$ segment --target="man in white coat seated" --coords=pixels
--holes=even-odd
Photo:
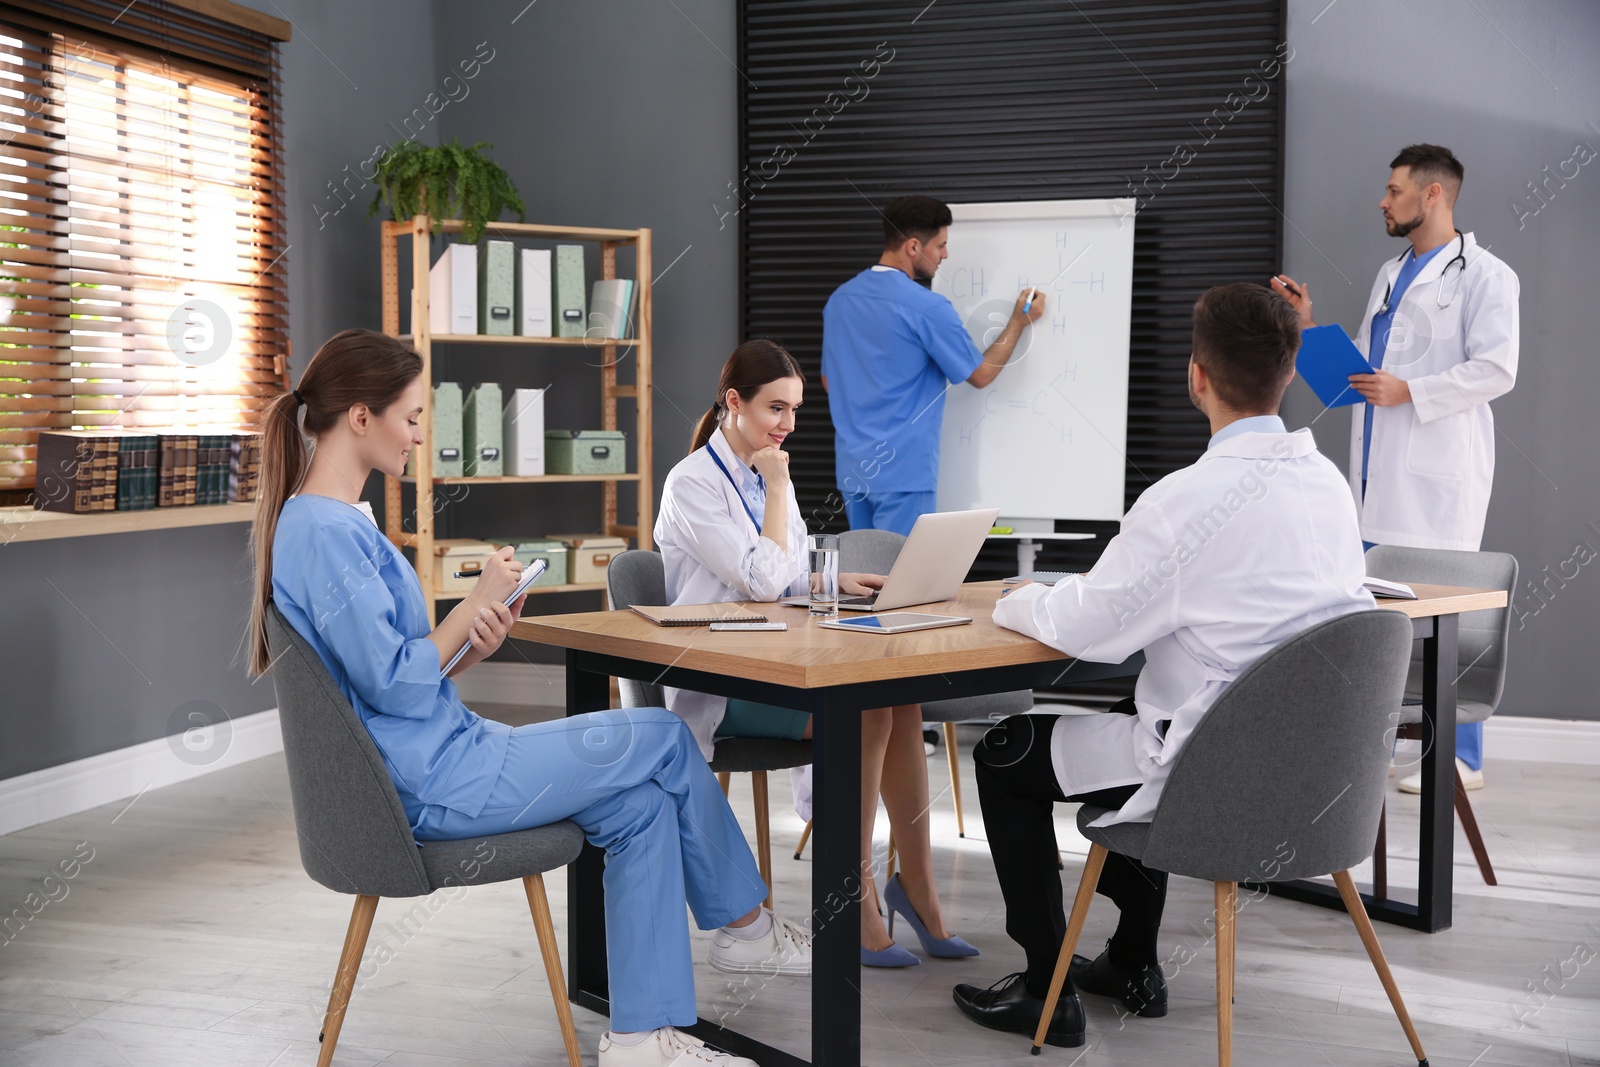
[[[1115,663],[1142,649],[1147,657],[1133,696],[1102,715],[1015,715],[990,730],[975,750],[975,766],[984,821],[1007,912],[1007,933],[1025,950],[1027,968],[987,988],[956,985],[953,999],[970,1019],[996,1030],[1034,1032],[1066,927],[1054,837],[1053,804],[1069,800],[1116,808],[1103,823],[1150,821],[1171,766],[1201,718],[1227,685],[1264,653],[1319,621],[1375,606],[1364,586],[1363,550],[1354,504],[1342,473],[1317,450],[1309,429],[1288,433],[1277,413],[1300,343],[1296,310],[1265,287],[1242,283],[1211,288],[1196,302],[1188,377],[1192,402],[1208,417],[1213,436],[1199,461],[1164,478],[1140,495],[1094,568],[1049,587],[1027,582],[998,602],[993,619],[1080,659]],[[1150,1018],[1166,1014],[1166,991],[1156,946],[1167,876],[1114,853],[1109,855],[1097,890],[1119,906],[1119,926],[1099,959],[1075,958],[1046,1040],[1070,1048],[1084,1041],[1084,1013],[1076,990],[1117,998],[1128,1010]]]

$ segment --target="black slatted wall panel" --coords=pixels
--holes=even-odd
[[[1283,0],[1150,3],[1086,0],[742,0],[740,7],[741,178],[720,209],[741,225],[742,335],[779,339],[802,361],[812,385],[789,449],[799,498],[811,529],[844,529],[843,505],[835,489],[831,424],[820,382],[821,310],[832,289],[878,259],[882,244],[879,208],[897,195],[918,192],[957,202],[1137,196],[1127,451],[1127,500],[1203,451],[1209,430],[1188,402],[1185,377],[1192,302],[1207,286],[1223,281],[1265,280],[1279,268],[1282,180],[1283,65],[1286,17]],[[1059,524],[1103,535],[1093,542],[1046,547],[1040,567],[1080,570],[1092,563],[1116,524]],[[1014,572],[1015,549],[993,542],[973,569],[974,580]]]

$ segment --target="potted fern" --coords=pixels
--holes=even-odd
[[[493,145],[483,141],[468,147],[457,138],[436,147],[401,139],[379,160],[375,180],[378,190],[367,216],[374,216],[387,203],[395,220],[402,221],[423,210],[431,217],[435,234],[440,219],[460,218],[463,223],[460,239],[469,244],[477,242],[487,225],[496,221],[507,208],[515,211],[519,221],[525,218],[523,201],[505,170],[481,153]]]

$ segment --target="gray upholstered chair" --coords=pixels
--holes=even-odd
[[[754,852],[768,892],[765,904],[769,909],[773,906],[770,821],[767,772],[808,765],[812,760],[812,742],[778,739],[729,737],[717,741],[709,767],[717,774],[725,796],[729,791],[732,773],[751,773],[757,840]],[[607,568],[608,595],[612,610],[624,610],[635,604],[651,606],[668,604],[663,561],[658,552],[637,549],[623,552],[613,558]],[[666,707],[661,685],[630,679],[617,679],[624,707]]]
[[[380,897],[417,897],[448,887],[480,885],[521,878],[528,899],[570,1066],[579,1067],[580,1055],[542,874],[576,860],[584,841],[583,831],[571,820],[517,832],[464,840],[416,844],[398,794],[374,742],[310,644],[294,630],[275,606],[268,606],[267,630],[301,858],[307,874],[326,888],[356,896],[323,1026],[318,1067],[330,1064]]]
[[[923,722],[943,724],[952,795],[957,822],[958,836],[964,837],[964,819],[956,728],[959,722],[997,722],[1008,716],[1028,712],[1035,704],[1032,690],[1025,690],[925,702],[921,705]],[[847,531],[840,535],[840,571],[887,574],[893,566],[906,540],[905,536],[891,531],[865,529]]]
[[[1493,714],[1503,696],[1511,619],[1509,600],[1516,587],[1519,566],[1514,556],[1506,553],[1421,549],[1379,545],[1366,554],[1367,574],[1399,582],[1502,589],[1508,592],[1508,607],[1464,613],[1459,617],[1457,699],[1457,723],[1482,723]],[[1497,885],[1497,880],[1458,768],[1450,767],[1455,779],[1454,807],[1486,885]],[[1422,656],[1419,644],[1413,652],[1398,738],[1421,739]],[[1380,816],[1380,833],[1374,857],[1374,893],[1381,898],[1387,895],[1386,814]]]
[[[1039,1053],[1108,850],[1135,858],[1150,868],[1214,882],[1219,1064],[1230,1064],[1237,884],[1331,875],[1420,1064],[1427,1060],[1348,869],[1371,856],[1387,778],[1391,713],[1402,696],[1412,640],[1411,621],[1396,611],[1374,609],[1341,616],[1310,627],[1261,657],[1224,691],[1197,726],[1174,763],[1151,822],[1090,826],[1108,810],[1084,804],[1076,820],[1091,844],[1033,1049]]]

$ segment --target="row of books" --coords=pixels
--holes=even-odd
[[[47,510],[70,513],[141,510],[150,508],[254,501],[259,483],[261,456],[260,436],[252,433],[163,433],[143,434],[96,430],[41,431],[37,440],[35,494],[37,506]]]

